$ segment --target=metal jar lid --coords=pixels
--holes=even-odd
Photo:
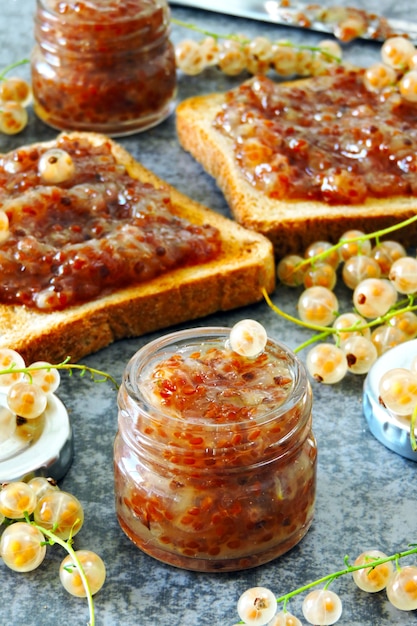
[[[0,484],[17,480],[26,480],[36,476],[43,476],[52,478],[58,481],[66,474],[72,462],[73,454],[73,437],[68,415],[66,408],[56,395],[50,394],[45,412],[36,420],[22,420],[17,417],[17,426],[15,432],[4,441],[0,443]],[[6,394],[0,393],[0,410],[7,410]]]
[[[384,373],[393,368],[409,368],[414,358],[417,354],[417,338],[394,347],[378,358],[370,370],[364,382],[363,403],[363,411],[371,432],[385,447],[410,460],[417,461],[417,452],[412,449],[410,441],[410,427],[409,420],[391,415],[379,402],[379,382]]]

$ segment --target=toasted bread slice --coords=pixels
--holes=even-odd
[[[222,251],[214,260],[200,265],[176,269],[139,285],[121,289],[94,300],[59,311],[44,312],[21,305],[0,305],[0,347],[10,347],[20,352],[27,362],[41,359],[56,363],[68,357],[75,361],[106,346],[118,339],[140,335],[222,310],[240,307],[261,300],[263,287],[270,292],[275,286],[275,266],[271,243],[263,236],[245,229],[233,221],[198,204],[165,183],[139,163],[116,142],[111,140],[112,151],[118,163],[123,164],[131,177],[151,184],[158,188],[162,186],[170,191],[173,211],[195,224],[209,224],[221,231]],[[90,133],[70,133],[68,137],[87,136],[94,144],[111,141],[107,137]],[[47,142],[43,146],[52,147],[56,142]]]
[[[216,93],[189,98],[178,105],[176,113],[177,133],[181,144],[203,167],[214,179],[223,192],[235,219],[241,224],[265,235],[272,241],[277,259],[288,253],[303,252],[308,244],[318,240],[326,240],[335,243],[343,233],[350,229],[359,229],[369,233],[385,228],[414,216],[417,212],[417,197],[409,196],[382,198],[367,198],[363,204],[329,205],[322,201],[283,198],[277,199],[269,197],[250,183],[243,175],[234,157],[233,140],[214,127],[213,123],[226,101],[226,94]],[[417,233],[417,225],[414,223],[395,233],[395,238],[407,245],[415,244]],[[307,84],[314,78],[296,80],[292,84]]]

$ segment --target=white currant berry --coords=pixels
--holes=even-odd
[[[354,562],[354,566],[358,566],[365,565],[369,563],[369,567],[357,570],[352,573],[353,580],[358,587],[365,592],[372,593],[378,592],[386,588],[386,586],[394,570],[393,563],[389,561],[372,567],[372,563],[379,559],[384,559],[388,555],[378,550],[369,550],[359,555]]]
[[[106,575],[106,570],[104,562],[96,553],[86,550],[79,550],[75,553],[80,563],[88,582],[89,589],[92,595],[96,594],[102,587],[105,581]],[[72,595],[79,597],[86,597],[87,593],[77,565],[74,561],[73,555],[68,554],[61,563],[59,571],[60,580],[65,589]]]
[[[0,374],[0,389],[4,390],[8,388],[13,384],[19,381],[23,378],[24,374],[21,372],[13,371],[20,369],[25,368],[25,362],[22,356],[17,351],[7,348],[0,348],[0,372],[9,370],[11,372]]]
[[[380,356],[392,348],[403,343],[407,340],[407,337],[400,328],[386,324],[382,324],[373,330],[371,334],[371,340],[377,350],[379,356]]]
[[[389,274],[389,278],[393,283],[397,291],[403,294],[414,294],[417,290],[417,259],[415,258],[406,256],[395,261],[391,267]]]
[[[328,589],[317,589],[310,592],[305,598],[302,605],[302,609],[305,619],[311,624],[325,626],[335,624],[339,619],[342,613],[342,603],[338,595],[334,592]]]
[[[347,287],[353,290],[364,280],[368,278],[379,278],[381,275],[381,270],[379,265],[375,259],[362,254],[353,256],[347,259],[343,266],[342,273],[342,277],[343,281]]]
[[[175,48],[176,64],[179,70],[188,75],[196,75],[201,73],[206,68],[207,64],[206,56],[205,56],[204,51],[198,42],[191,39],[187,39],[180,42]]]
[[[331,290],[333,290],[337,282],[337,277],[335,269],[332,265],[325,263],[319,263],[307,268],[304,275],[304,284],[305,288],[309,288],[313,286],[321,286]]]
[[[17,382],[9,388],[7,396],[7,403],[11,411],[12,411],[17,415],[29,419],[35,419],[41,415],[45,410],[48,402],[46,394],[38,385],[27,382]]]
[[[0,512],[6,517],[10,519],[19,519],[23,518],[25,513],[32,514],[36,506],[36,497],[33,491],[27,483],[20,481],[16,481],[7,484],[0,490]]]
[[[315,241],[307,247],[304,255],[306,259],[310,259],[319,256],[319,259],[314,259],[317,261],[323,263],[329,264],[335,269],[337,269],[340,263],[341,259],[340,254],[338,249],[333,246],[330,242],[324,241]]]
[[[0,101],[4,102],[9,101],[19,102],[22,106],[26,107],[30,102],[32,97],[32,93],[30,85],[27,81],[19,77],[8,77],[0,82]]]
[[[333,328],[338,330],[338,334],[335,334],[335,339],[340,341],[342,343],[346,341],[351,337],[357,335],[363,336],[369,339],[371,336],[371,331],[369,327],[364,327],[367,323],[365,319],[358,314],[353,312],[346,312],[348,313],[343,313],[337,317],[333,324]]]
[[[306,360],[306,367],[311,376],[318,382],[326,384],[334,384],[343,379],[347,372],[348,366],[346,355],[342,349],[334,344],[326,343],[321,343],[316,345],[307,353]]]
[[[411,311],[405,311],[399,313],[392,317],[388,320],[388,324],[400,330],[404,334],[406,339],[410,340],[417,337],[417,315]]]
[[[71,180],[75,172],[75,164],[70,154],[64,150],[57,148],[51,148],[43,153],[38,162],[38,171],[42,181],[48,184],[57,184]]]
[[[20,102],[8,101],[0,104],[0,132],[9,135],[13,135],[19,133],[27,126],[28,120],[28,114],[26,109]]]
[[[254,587],[245,591],[238,600],[237,609],[239,616],[247,626],[265,626],[273,617],[277,610],[277,605],[275,595],[268,589],[264,587]]]
[[[295,254],[290,254],[283,257],[279,262],[277,266],[277,278],[285,285],[291,287],[296,287],[303,284],[304,277],[306,270],[306,265],[299,266],[303,262],[303,258],[299,255]]]
[[[239,74],[246,69],[246,59],[244,51],[241,44],[234,40],[225,40],[221,45],[219,53],[219,57],[218,64],[221,71],[227,75],[234,76]]]
[[[383,374],[379,382],[379,396],[381,401],[388,410],[397,415],[408,416],[412,414],[413,410],[417,404],[417,377],[409,369],[403,368],[392,368]]]
[[[297,306],[300,319],[307,323],[323,326],[327,326],[333,323],[338,312],[339,306],[338,300],[335,294],[329,288],[318,286],[314,286],[303,291],[299,298]]]
[[[366,318],[376,318],[385,315],[395,303],[397,299],[397,292],[393,284],[388,279],[374,278],[369,278],[361,282],[355,289],[353,295],[353,303],[359,314]]]
[[[386,240],[373,247],[371,251],[371,256],[376,260],[380,267],[381,271],[381,277],[388,277],[392,264],[398,259],[406,256],[406,251],[403,245],[395,241]]]
[[[44,559],[46,554],[46,547],[44,544],[44,536],[38,529],[26,522],[15,522],[9,526],[4,530],[0,540],[0,553],[6,566],[15,571],[20,572],[27,572],[32,571],[38,567]]]
[[[388,599],[395,608],[406,611],[413,611],[417,609],[417,566],[406,566],[395,572],[387,584],[386,590]]]
[[[301,621],[296,617],[287,611],[283,611],[274,616],[267,626],[302,626]]]
[[[265,329],[260,323],[255,320],[249,319],[245,319],[235,324],[230,332],[229,341],[230,348],[236,353],[250,358],[252,357],[256,357],[264,351],[267,341],[267,334]]]
[[[51,364],[45,361],[37,361],[32,363],[28,368],[28,372],[25,376],[26,380],[35,384],[42,389],[43,393],[52,393],[56,391],[60,383],[60,376],[59,371],[51,366]]]
[[[397,73],[393,68],[381,62],[377,62],[368,67],[365,71],[363,79],[366,89],[373,92],[378,92],[396,84],[397,80]]]
[[[84,521],[84,514],[82,506],[78,499],[73,495],[67,492],[59,490],[49,490],[38,501],[34,513],[34,520],[41,526],[49,530],[53,530],[56,535],[61,538],[66,540],[70,536],[74,536],[78,533],[82,526]]]
[[[370,339],[362,336],[352,336],[342,344],[342,348],[346,355],[349,371],[355,374],[363,374],[367,373],[378,358],[378,353],[376,348]]]
[[[381,57],[383,62],[390,67],[397,69],[404,70],[409,67],[409,63],[415,52],[414,44],[410,40],[400,36],[394,36],[385,40],[381,48]]]

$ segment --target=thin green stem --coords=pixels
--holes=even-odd
[[[117,390],[119,386],[116,380],[111,374],[82,364],[75,364],[70,362],[70,357],[67,357],[65,360],[57,364],[50,364],[48,363],[19,368],[13,363],[7,368],[0,370],[0,375],[14,373],[24,373],[31,379],[31,374],[35,371],[42,370],[50,371],[52,369],[68,371],[71,376],[74,370],[79,370],[82,377],[87,373],[90,374],[92,380],[97,383],[107,382],[108,381],[112,383]]]
[[[347,574],[367,568],[372,569],[385,563],[394,561],[397,562],[403,558],[417,553],[417,545],[409,544],[414,546],[411,549],[388,556],[376,559],[369,560],[367,563],[355,566],[349,566],[347,556],[345,559],[346,567],[333,573],[329,574],[303,586],[277,598],[277,603],[286,602],[291,598],[304,592],[318,585],[327,584],[327,586],[335,580]]]
[[[26,58],[19,61],[10,64],[0,72],[0,81],[5,79],[6,74],[10,71],[15,68],[23,65],[29,63],[29,59],[26,59]]]
[[[191,23],[188,23],[171,17],[171,22],[176,25],[201,34],[208,37],[211,37],[217,41],[220,39],[224,39],[236,41],[243,45],[249,44],[252,40],[239,35],[233,34],[220,35],[218,34],[199,27]],[[289,41],[280,41],[278,45],[285,47],[290,47],[299,50],[307,50],[319,53],[331,60],[340,64],[341,59],[321,47],[303,44],[293,43]]]
[[[81,562],[72,546],[72,536],[67,540],[62,539],[56,535],[53,531],[45,528],[30,519],[27,513],[25,513],[25,518],[26,522],[38,529],[49,541],[51,545],[55,543],[63,547],[73,560],[82,581],[85,591],[87,599],[89,611],[89,621],[87,626],[95,626],[95,614],[94,603],[89,583],[85,572]]]

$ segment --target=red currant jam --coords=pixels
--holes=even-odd
[[[417,104],[404,101],[394,90],[379,95],[366,89],[363,83],[363,71],[351,71],[338,66],[326,75],[315,77],[294,85],[277,84],[266,77],[255,77],[227,94],[225,105],[214,121],[215,127],[233,139],[236,160],[244,176],[249,182],[272,198],[287,198],[297,200],[315,200],[333,204],[361,205],[370,197],[381,198],[417,194]]]
[[[115,482],[117,515],[122,529],[139,548],[160,561],[194,571],[232,571],[253,567],[272,560],[297,544],[306,533],[312,521],[315,498],[316,463],[316,445],[311,429],[311,391],[303,366],[284,346],[269,340],[265,352],[256,358],[241,357],[227,347],[228,329],[201,328],[171,334],[152,342],[140,350],[128,364],[119,395],[119,429],[115,443]]]
[[[6,304],[22,304],[44,310],[62,309],[88,301],[117,289],[142,283],[174,268],[202,263],[216,258],[222,247],[219,232],[209,225],[195,225],[175,215],[169,191],[134,179],[116,160],[109,140],[95,146],[85,138],[75,138],[63,135],[53,144],[73,160],[74,170],[68,178],[59,183],[45,183],[39,170],[39,162],[46,150],[45,146],[18,149],[0,158],[0,210],[6,213],[9,223],[9,235],[0,245],[0,264],[2,279],[0,285],[0,302]]]
[[[38,0],[35,21],[35,37],[37,42],[32,55],[32,82],[35,110],[39,117],[53,127],[65,130],[83,130],[107,133],[111,135],[124,135],[148,128],[163,120],[172,110],[176,87],[175,49],[169,39],[169,9],[165,0],[103,0],[99,2],[72,0]]]

